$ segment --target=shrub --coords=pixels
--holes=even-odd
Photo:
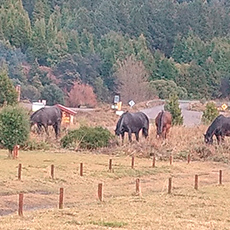
[[[172,121],[173,125],[182,125],[183,123],[183,118],[181,110],[181,108],[179,108],[179,103],[177,95],[176,96],[175,94],[170,96],[168,101],[166,101],[165,107],[164,105],[165,110],[169,111],[172,115]]]
[[[215,105],[216,104],[212,102],[208,102],[206,105],[205,110],[203,113],[202,117],[202,121],[204,124],[208,124],[214,120],[219,114],[218,110]]]
[[[35,139],[30,139],[28,140],[22,145],[20,149],[24,150],[25,151],[26,151],[31,150],[29,151],[36,150],[49,150],[50,148],[50,144],[46,142],[37,140]]]
[[[61,140],[61,143],[62,147],[75,149],[79,147],[79,148],[88,149],[95,149],[100,147],[104,147],[108,146],[110,140],[114,137],[109,131],[109,130],[102,127],[93,127],[83,126],[78,129],[69,131]]]
[[[23,145],[28,139],[30,130],[29,127],[29,120],[28,116],[23,108],[19,107],[17,107],[7,106],[1,110],[0,117],[0,144],[9,150],[9,157],[12,157],[12,152],[15,145]]]

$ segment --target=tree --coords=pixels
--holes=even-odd
[[[117,78],[118,90],[120,93],[122,100],[124,103],[128,103],[130,100],[134,100],[136,102],[140,102],[146,100],[147,100],[151,97],[149,84],[147,80],[148,79],[148,75],[142,62],[140,61],[136,61],[135,57],[133,56],[129,56],[128,58],[121,62],[117,62],[117,70],[115,74],[116,78]]]
[[[7,72],[2,70],[0,70],[0,106],[4,105],[5,104],[12,105],[16,103],[17,101],[17,96],[18,96],[14,86],[13,85],[13,84],[9,78]]]
[[[0,144],[9,150],[9,157],[12,157],[12,152],[15,145],[23,145],[28,139],[30,130],[29,123],[29,118],[24,108],[18,107],[6,106],[8,107],[3,108],[0,113]]]
[[[93,91],[93,88],[89,85],[75,83],[68,96],[69,96],[67,100],[68,105],[72,107],[78,107],[81,105],[86,105],[90,107],[95,107],[97,103],[96,96]]]
[[[150,81],[150,87],[156,90],[156,96],[157,94],[159,98],[163,99],[167,99],[174,93],[181,99],[186,99],[187,97],[187,91],[184,87],[180,87],[172,80],[157,80],[153,81]]]
[[[56,85],[52,83],[50,85],[46,85],[43,89],[42,93],[41,91],[41,96],[43,100],[46,100],[47,105],[54,105],[58,103],[63,104],[64,104],[64,94],[62,90]]]
[[[202,121],[204,124],[208,124],[214,120],[219,114],[218,109],[216,107],[215,103],[211,102],[209,102],[206,104],[205,111],[203,113],[202,117]]]
[[[172,115],[172,121],[173,125],[182,125],[183,123],[183,118],[181,110],[181,108],[179,108],[179,103],[178,98],[176,94],[172,94],[174,95],[171,95],[169,99],[166,103],[164,107],[165,109],[165,110],[169,111]]]
[[[33,58],[38,60],[39,64],[44,65],[47,63],[47,57],[48,49],[46,39],[46,27],[45,20],[42,18],[41,20],[37,20],[33,28],[32,39],[31,54],[33,57]]]

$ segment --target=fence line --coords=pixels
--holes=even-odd
[[[207,173],[205,173],[195,174],[194,190],[198,190],[199,186],[199,182],[203,182],[200,179],[201,176],[205,176],[207,175],[209,176],[214,173],[216,174],[218,173],[217,181],[216,183],[220,185],[224,184],[223,183],[223,170],[217,170],[219,171],[214,171]],[[168,178],[168,194],[174,193],[173,192],[172,179],[174,178],[179,179],[185,177],[192,176],[192,174],[183,174],[183,176],[182,176],[178,174],[172,176]],[[23,216],[23,193],[19,193],[19,199],[18,214],[19,216]],[[63,209],[64,192],[64,188],[60,188],[59,199],[59,209]],[[98,199],[103,202],[103,184],[99,182],[98,187]],[[142,195],[140,183],[141,185],[141,179],[137,177],[136,182],[136,195]],[[22,170],[22,164],[18,164],[18,180],[21,180]],[[109,170],[110,172],[114,172],[114,170],[112,170],[112,159],[109,159]],[[152,163],[153,164],[148,167],[156,167],[156,160],[154,155]],[[80,176],[83,176],[83,163],[80,163]],[[51,177],[54,178],[54,166],[52,163],[51,168]],[[133,170],[134,166],[134,156],[132,156],[131,161],[131,167]],[[174,164],[173,163],[173,157],[171,154],[169,160],[170,165]],[[187,159],[187,163],[191,163],[191,158],[190,154],[188,154]],[[142,183],[144,182],[143,180]],[[212,184],[214,183],[209,183]]]

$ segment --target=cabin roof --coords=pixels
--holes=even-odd
[[[76,115],[77,112],[60,104],[56,104],[57,108],[58,107],[63,111],[70,114],[70,115],[74,115],[72,116]]]

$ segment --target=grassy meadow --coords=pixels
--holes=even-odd
[[[126,137],[124,146],[111,145],[107,148],[99,149],[92,152],[84,151],[71,151],[60,148],[58,143],[52,142],[45,151],[19,151],[19,158],[14,160],[7,158],[8,150],[0,150],[0,229],[18,230],[47,229],[131,229],[172,229],[179,230],[192,229],[219,230],[230,229],[230,201],[229,197],[230,189],[229,146],[230,139],[226,138],[225,143],[219,146],[215,144],[210,146],[204,145],[203,136],[208,126],[203,125],[191,128],[181,127],[172,127],[167,140],[157,140],[155,126],[151,125],[150,134],[147,140],[141,138],[139,144],[135,141],[130,145]],[[89,115],[79,118],[79,122],[91,125],[98,125],[97,117]],[[17,212],[18,206],[18,193],[24,193],[23,217],[19,217]],[[64,209],[58,209],[59,188],[64,188]],[[108,127],[113,133],[115,120],[100,118],[104,126]],[[98,200],[98,183],[103,183],[103,201]],[[168,195],[168,179],[172,177],[172,192]],[[195,174],[199,176],[198,190],[194,189]],[[18,166],[21,162],[22,170],[21,180],[18,180]],[[223,171],[223,184],[219,185],[219,170]],[[136,181],[139,177],[140,181],[140,193],[136,193]],[[152,155],[156,155],[156,166],[152,167]],[[135,156],[134,168],[131,168],[131,156]],[[54,165],[54,179],[51,178],[51,165]],[[83,163],[83,176],[80,176],[80,163]],[[187,163],[187,155],[190,154],[192,159],[191,163]],[[173,155],[173,164],[169,165],[169,156]],[[109,170],[109,162],[112,158],[112,171]]]

